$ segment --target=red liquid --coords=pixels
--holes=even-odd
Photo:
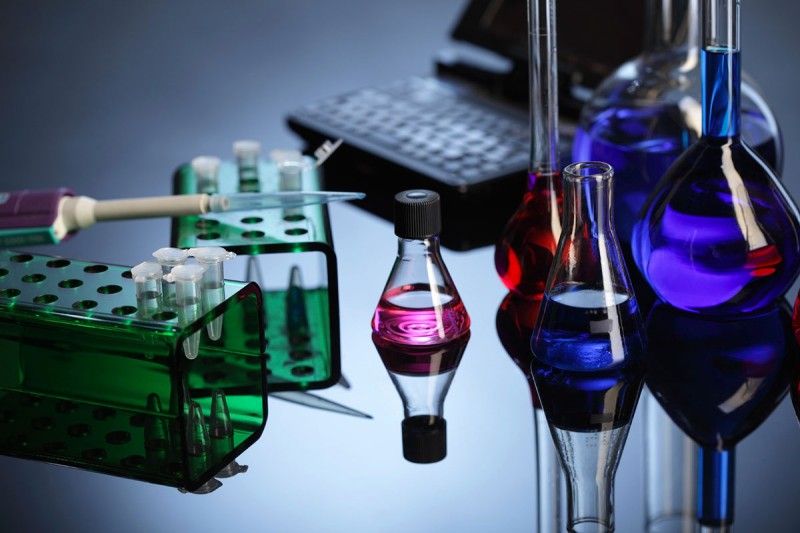
[[[544,292],[546,280],[551,266],[560,234],[563,192],[560,173],[547,176],[530,173],[528,189],[524,195],[521,204],[506,226],[500,241],[495,248],[495,265],[499,276],[507,288],[526,298],[540,300]]]
[[[529,384],[534,407],[539,408],[541,407],[531,372],[531,364],[533,357],[530,345],[530,341],[541,303],[541,301],[528,300],[520,297],[514,293],[508,293],[499,306],[496,316],[496,327],[498,336],[507,353],[524,374]]]
[[[470,328],[470,319],[458,294],[452,295],[446,293],[440,286],[436,292],[430,292],[430,285],[405,285],[384,293],[375,312],[372,323],[372,327],[375,334],[389,343],[414,346],[427,346],[445,344],[463,335]]]

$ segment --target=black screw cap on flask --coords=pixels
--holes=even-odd
[[[405,459],[411,462],[424,464],[438,462],[446,457],[446,420],[440,417],[428,415],[418,415],[404,419],[402,423],[402,431],[403,453]]]
[[[395,211],[394,215],[395,225],[395,233],[399,238],[414,239],[425,239],[441,233],[441,204],[439,194],[433,191],[422,189],[414,189],[400,192],[395,195]]]

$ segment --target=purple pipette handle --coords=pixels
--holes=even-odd
[[[74,192],[67,188],[58,188],[43,190],[26,190],[10,192],[0,192],[0,229],[17,228],[27,228],[48,227],[54,224],[58,215],[59,203],[64,196],[75,196]]]

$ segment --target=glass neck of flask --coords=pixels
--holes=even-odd
[[[703,132],[703,137],[720,138],[731,138],[739,136],[741,115],[740,107],[741,75],[739,37],[739,0],[703,0],[702,17],[702,50],[701,57]]]
[[[649,21],[649,26],[646,30],[644,48],[646,53],[655,52],[697,43],[698,28],[697,23],[697,0],[650,0],[646,6],[646,20]]]
[[[565,173],[564,188],[564,196],[567,201],[564,216],[565,225],[563,232],[573,235],[582,234],[584,229],[588,229],[585,235],[589,237],[597,237],[606,235],[613,232],[612,215],[612,184],[611,179],[613,172],[610,166],[604,163],[578,163],[567,168],[576,170]]]
[[[699,455],[699,470],[698,491],[699,501],[698,518],[701,525],[707,528],[707,531],[725,531],[733,522],[735,475],[735,449],[721,450],[700,448]]]
[[[398,257],[410,259],[416,257],[423,258],[432,255],[440,255],[439,237],[437,235],[423,239],[414,239],[398,238]]]
[[[558,85],[556,34],[556,0],[528,0],[528,18],[530,26],[529,41],[530,125],[531,130],[530,141],[530,159],[529,170],[531,174],[540,175],[554,174],[560,171],[560,161],[558,127]]]

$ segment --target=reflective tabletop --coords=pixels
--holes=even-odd
[[[284,124],[285,113],[303,104],[355,88],[431,72],[433,52],[447,44],[447,34],[463,5],[447,1],[371,2],[235,2],[110,3],[93,0],[74,7],[52,1],[34,4],[0,3],[0,161],[3,165],[0,187],[9,190],[66,186],[96,199],[170,194],[172,172],[200,153],[228,156],[233,140],[254,137],[266,148],[302,148]],[[342,371],[351,387],[339,385],[314,393],[372,416],[364,418],[307,407],[270,396],[268,421],[262,437],[238,458],[248,472],[223,480],[223,486],[209,495],[183,494],[172,488],[15,458],[0,457],[7,488],[1,504],[4,531],[208,531],[236,529],[278,531],[535,531],[537,522],[534,414],[528,380],[497,335],[498,311],[507,293],[495,271],[491,246],[460,253],[443,248],[443,257],[472,320],[471,336],[446,397],[447,455],[439,463],[417,464],[404,460],[401,435],[403,404],[373,344],[370,321],[396,255],[397,241],[391,224],[349,204],[329,206],[337,260]],[[734,531],[794,532],[800,515],[790,480],[799,469],[800,425],[787,395],[765,421],[737,445]],[[794,102],[800,69],[778,69],[775,50],[786,50],[783,61],[797,48],[788,22],[800,16],[797,4],[772,0],[744,6],[742,33],[747,44],[744,68],[758,80],[781,122],[787,148],[800,142],[800,109]],[[101,223],[56,246],[29,247],[30,252],[131,266],[147,259],[155,249],[170,244],[168,219]],[[645,392],[638,404],[616,478],[616,524],[621,533],[645,530],[645,416]],[[800,195],[800,156],[788,149],[783,180],[793,197]],[[659,353],[660,360],[690,346],[676,342]],[[229,272],[242,275],[245,268],[241,262]]]

